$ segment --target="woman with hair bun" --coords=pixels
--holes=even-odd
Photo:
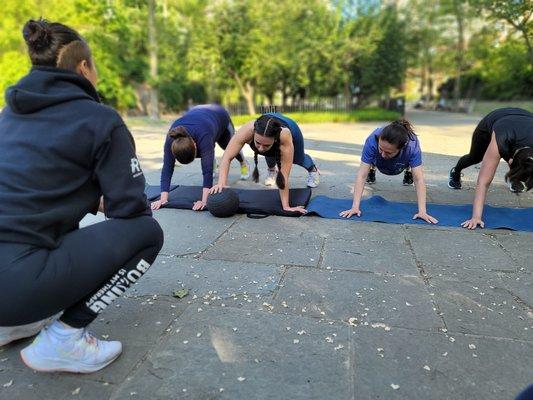
[[[163,231],[153,218],[144,192],[145,180],[136,155],[134,140],[118,113],[100,103],[96,90],[97,73],[88,43],[75,31],[61,23],[51,23],[41,19],[28,21],[22,30],[32,64],[30,72],[6,92],[6,106],[0,114],[0,256],[0,346],[22,338],[38,335],[32,343],[20,352],[25,365],[37,371],[94,372],[113,362],[122,353],[122,343],[100,340],[88,333],[87,326],[146,272],[155,259],[163,244]],[[79,229],[80,220],[89,212],[96,213],[99,209],[107,215],[108,220]]]
[[[215,156],[215,144],[219,144],[222,149],[226,148],[235,131],[230,117],[226,109],[219,105],[213,104],[194,106],[173,123],[168,133],[164,146],[164,161],[161,173],[161,199],[152,203],[152,209],[157,210],[168,201],[170,185],[176,161],[182,164],[188,164],[200,157],[203,177],[203,190],[202,197],[192,205],[192,210],[199,211],[205,208],[209,191],[213,184],[213,176]],[[249,167],[243,155],[240,151],[236,156],[240,164],[241,180],[249,179]]]
[[[259,181],[258,160],[258,154],[265,156],[269,170],[269,175],[265,182],[266,186],[275,182],[280,192],[281,205],[285,211],[294,211],[302,213],[307,213],[302,206],[291,207],[289,203],[289,176],[293,163],[305,168],[308,172],[307,187],[316,187],[319,183],[319,173],[311,157],[305,153],[303,136],[295,121],[279,113],[265,113],[255,121],[251,121],[241,127],[236,133],[230,142],[225,152],[220,165],[219,181],[209,192],[214,193],[221,192],[223,188],[227,186],[227,180],[230,162],[247,143],[254,152],[254,167],[253,177],[254,183]]]
[[[439,222],[426,212],[426,189],[422,161],[422,155],[420,144],[412,126],[406,119],[399,119],[384,127],[377,128],[368,137],[363,148],[360,167],[355,182],[352,208],[341,212],[340,216],[348,218],[354,215],[361,216],[360,204],[362,197],[365,183],[375,184],[375,169],[387,175],[398,175],[404,172],[403,185],[412,185],[414,181],[418,204],[418,213],[414,214],[413,219],[421,219],[433,225]]]

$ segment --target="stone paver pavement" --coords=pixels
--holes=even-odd
[[[468,231],[435,226],[395,225],[329,220],[313,217],[252,220],[242,216],[217,220],[209,214],[182,210],[162,210],[155,213],[165,232],[165,247],[147,275],[91,326],[100,337],[124,341],[124,354],[110,367],[91,375],[39,374],[24,367],[17,352],[30,342],[25,340],[0,348],[0,396],[1,400],[62,399],[361,399],[511,399],[533,379],[533,234],[491,230]],[[470,134],[479,118],[439,113],[411,113],[423,146],[429,200],[442,203],[471,203],[477,169],[465,170],[465,191],[450,191],[446,186],[446,174],[456,158],[468,149]],[[364,139],[376,123],[353,124],[311,124],[302,126],[308,147],[322,171],[322,184],[314,193],[349,198]],[[164,128],[142,128],[134,131],[148,182],[158,183]],[[401,178],[377,174],[377,182],[366,194],[378,193],[389,199],[415,201],[414,189],[401,186]],[[517,196],[508,193],[502,179],[506,166],[502,165],[489,195],[491,204],[533,207],[533,195]],[[202,179],[198,162],[175,170],[175,183],[199,184]],[[294,167],[293,186],[304,186],[305,171]],[[172,297],[172,291],[187,287],[189,295],[181,299]],[[234,164],[231,177],[236,182],[238,170]],[[258,187],[251,182],[243,182],[239,187]]]

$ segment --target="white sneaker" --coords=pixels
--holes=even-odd
[[[43,320],[28,324],[24,325],[7,327],[0,327],[0,347],[1,347],[13,341],[21,339],[30,337],[35,335],[46,325],[52,322],[62,314],[58,314]]]
[[[53,372],[60,371],[78,373],[89,373],[97,371],[112,363],[122,352],[122,344],[118,341],[108,341],[98,340],[85,329],[68,328],[59,326],[60,322],[56,322],[42,330],[33,343],[20,352],[23,362],[32,369],[43,372]]]
[[[276,169],[272,170],[268,169],[268,174],[264,182],[264,185],[267,186],[271,186],[275,185],[277,176],[277,171]]]
[[[318,169],[315,171],[309,172],[307,180],[307,187],[314,188],[318,186],[320,182],[320,174],[318,170]]]
[[[249,165],[247,161],[246,162],[245,160],[244,165],[241,165],[240,170],[240,179],[243,180],[247,180],[250,176],[250,169]]]

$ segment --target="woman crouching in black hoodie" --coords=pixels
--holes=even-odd
[[[146,272],[162,247],[163,235],[161,228],[153,218],[144,192],[145,180],[135,153],[134,140],[118,113],[100,103],[96,90],[97,74],[88,44],[77,32],[62,24],[30,20],[24,25],[23,32],[33,67],[30,72],[6,92],[7,105],[0,115],[0,257],[0,346],[18,339],[39,334],[35,341],[21,351],[22,361],[35,370],[86,373],[99,370],[114,361],[123,350],[120,342],[98,340],[86,331],[86,327],[115,299]],[[97,213],[99,206],[109,219],[82,229],[78,227],[80,220],[89,212]],[[53,322],[53,316],[62,312],[61,317]]]

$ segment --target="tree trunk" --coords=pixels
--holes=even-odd
[[[244,85],[238,74],[234,71],[230,71],[230,73],[234,78],[240,90],[242,95],[245,99],[247,106],[248,113],[251,115],[255,115],[256,114],[254,102],[254,89],[250,82],[246,82]]]
[[[421,98],[423,98],[425,94],[426,84],[427,80],[426,77],[426,73],[427,69],[426,68],[426,64],[425,60],[423,60],[421,65],[420,72],[420,77],[421,81],[420,84],[419,91]]]
[[[526,29],[521,29],[521,33],[523,34],[525,41],[528,53],[529,58],[529,62],[532,67],[533,67],[533,50],[532,46],[528,33]]]
[[[458,110],[459,101],[460,95],[460,90],[463,61],[464,45],[464,31],[462,10],[460,4],[459,0],[454,0],[453,4],[454,8],[458,31],[457,42],[456,65],[456,74],[454,86],[454,100],[453,104],[454,110]]]
[[[167,0],[163,0],[163,17],[166,21],[168,18],[168,2]]]
[[[345,111],[349,111],[351,107],[351,96],[350,83],[347,79],[344,84],[344,107]]]
[[[432,56],[430,52],[428,52],[427,67],[427,93],[428,101],[432,101],[433,99],[433,82],[434,84],[433,75],[433,61]]]
[[[157,81],[158,73],[157,44],[155,21],[155,0],[148,0],[148,33],[149,45],[150,77],[151,81],[150,90],[150,118],[154,120],[159,120],[158,99],[158,92],[155,86]]]
[[[285,83],[283,83],[282,92],[282,108],[284,109],[287,105],[287,98],[288,96],[286,87]]]

